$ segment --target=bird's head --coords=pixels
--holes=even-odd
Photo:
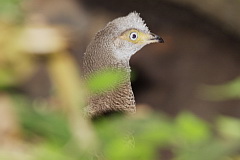
[[[106,44],[110,45],[113,51],[114,56],[118,59],[131,59],[129,58],[144,46],[151,43],[164,43],[163,39],[155,34],[151,33],[141,17],[140,17],[138,13],[134,12],[130,12],[127,16],[118,18],[108,23],[108,24],[104,29],[99,32],[95,38],[95,40],[99,37],[106,37],[102,39],[104,40],[102,41],[107,40]]]
[[[151,43],[164,43],[163,39],[155,34],[151,33],[141,17],[140,17],[138,13],[134,12],[130,12],[127,16],[118,18],[108,23],[108,24],[102,31],[98,32],[105,35],[103,36],[106,37],[111,41],[107,43],[110,45],[114,52],[113,52],[115,57],[119,59],[131,59],[129,58],[144,46]]]

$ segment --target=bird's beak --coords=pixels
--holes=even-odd
[[[160,43],[164,43],[164,40],[159,36],[153,33],[150,33],[149,36],[149,40],[148,38],[149,43],[157,43],[155,42]]]

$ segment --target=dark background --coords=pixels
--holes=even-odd
[[[173,115],[182,110],[189,110],[204,118],[211,119],[219,114],[236,116],[240,116],[239,97],[232,97],[226,100],[221,100],[214,101],[204,97],[200,91],[203,85],[220,85],[225,84],[233,80],[239,76],[240,57],[239,52],[240,48],[239,43],[240,30],[238,29],[239,23],[238,16],[240,3],[236,1],[227,2],[221,1],[217,1],[212,4],[207,1],[196,1],[192,0],[178,1],[157,0],[153,1],[139,0],[123,0],[119,1],[115,0],[105,0],[59,1],[55,0],[47,1],[33,0],[26,9],[26,13],[30,16],[36,14],[40,14],[46,18],[49,24],[65,26],[69,32],[70,43],[68,48],[75,58],[81,68],[82,57],[87,45],[96,32],[105,26],[107,22],[117,17],[127,15],[130,11],[135,11],[139,12],[152,32],[158,34],[165,40],[165,44],[153,44],[145,47],[133,56],[130,63],[133,71],[133,88],[136,98],[137,104],[145,104],[157,110],[163,111]],[[42,97],[47,96],[46,90],[49,86],[46,74],[40,69],[39,73],[24,85],[23,90],[32,96]],[[42,84],[40,88],[36,88],[38,82]]]

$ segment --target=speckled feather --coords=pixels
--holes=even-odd
[[[124,79],[118,88],[98,95],[90,95],[89,104],[86,108],[87,114],[91,117],[99,115],[105,112],[114,111],[120,111],[128,113],[132,113],[136,112],[134,96],[131,86],[130,77],[130,68],[129,63],[130,57],[145,45],[134,45],[128,42],[124,42],[117,39],[125,31],[134,28],[146,33],[150,33],[148,28],[137,12],[133,12],[126,16],[118,18],[108,23],[105,28],[104,28],[97,33],[87,48],[86,52],[84,55],[83,65],[84,73],[85,78],[88,78],[91,74],[95,72],[103,69],[110,68],[122,70],[126,70],[125,74]]]

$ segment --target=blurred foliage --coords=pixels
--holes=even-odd
[[[98,93],[96,94],[103,92],[103,91],[107,91],[113,89],[117,87],[123,82],[120,81],[125,79],[124,78],[125,73],[126,72],[117,70],[111,69],[106,69],[97,72],[91,75],[90,76],[87,81],[87,85],[89,90],[93,93]]]
[[[20,122],[22,126],[22,128],[24,139],[29,140],[36,138],[35,136],[37,135],[43,138],[52,143],[56,143],[57,145],[64,144],[70,139],[70,135],[71,135],[67,121],[66,117],[60,113],[48,111],[46,107],[44,108],[43,104],[39,103],[37,105],[38,108],[33,108],[31,103],[25,98],[20,96],[16,96],[14,97],[13,98],[15,103],[17,103],[16,106],[17,111],[20,117]]]
[[[31,75],[35,68],[35,63],[31,60],[31,56],[24,53],[20,51],[19,42],[19,38],[23,28],[22,24],[18,22],[23,22],[23,13],[20,7],[20,5],[23,0],[0,0],[0,27],[1,31],[0,42],[1,47],[0,48],[0,89],[15,87],[21,83],[25,79],[30,75]]]
[[[22,154],[31,155],[29,159],[33,160],[44,159],[70,159],[75,160],[79,159],[83,160],[94,159],[120,160],[125,159],[137,160],[162,159],[161,151],[167,148],[171,154],[171,159],[182,160],[223,160],[231,159],[231,156],[238,155],[240,146],[239,142],[240,138],[239,133],[240,120],[228,117],[220,117],[212,125],[205,121],[188,112],[183,112],[173,119],[163,114],[155,113],[148,111],[144,108],[139,110],[139,114],[132,116],[113,116],[100,119],[92,124],[96,133],[99,143],[98,150],[91,152],[85,152],[80,149],[76,141],[74,141],[74,134],[71,130],[71,126],[68,120],[68,116],[56,111],[51,111],[46,107],[44,108],[39,106],[31,107],[31,101],[19,95],[15,95],[12,99],[15,105],[17,111],[22,133],[21,143],[27,148]],[[7,160],[21,159],[21,157],[13,158],[12,155],[6,155],[7,152],[0,151],[0,160],[3,156]],[[79,121],[77,126],[81,129],[81,122]],[[8,152],[18,152],[12,150]]]
[[[0,3],[0,18],[8,21],[15,22],[21,22],[21,21],[23,17],[23,13],[21,9],[20,5],[23,0],[1,0]]]
[[[233,80],[224,84],[218,85],[206,85],[202,86],[202,89],[200,89],[201,93],[200,94],[206,99],[214,101],[228,100],[231,99],[239,99],[240,97],[240,89],[239,91],[240,85],[240,78],[237,78]]]
[[[215,122],[211,123],[207,122],[188,112],[183,112],[174,118],[168,116],[161,113],[155,113],[147,108],[138,108],[138,114],[130,116],[118,116],[106,117],[92,123],[89,119],[83,117],[82,107],[85,106],[85,100],[86,90],[80,77],[78,67],[76,63],[67,48],[68,44],[63,39],[61,33],[57,31],[57,27],[38,23],[33,26],[28,24],[19,24],[18,22],[22,20],[24,14],[21,10],[21,0],[0,0],[0,27],[1,31],[0,42],[0,109],[1,113],[0,134],[0,160],[7,160],[90,160],[94,159],[103,160],[150,160],[159,159],[163,160],[167,159],[182,160],[235,160],[240,159],[239,146],[240,136],[240,120],[232,117],[218,117]],[[49,96],[43,99],[30,97],[18,90],[35,72],[39,65],[39,59],[44,59],[44,67],[46,67],[52,84],[49,90]],[[91,78],[86,83],[91,92],[98,93],[109,89],[109,86],[116,87],[124,73],[108,70],[107,71],[96,74]],[[51,41],[58,41],[54,47],[50,46],[44,42],[38,45],[40,34],[43,34],[45,38]],[[239,85],[231,84],[232,87],[227,94],[238,95]],[[30,36],[24,37],[23,32],[29,29],[35,33]],[[31,41],[30,50],[24,50],[22,44],[29,44]],[[225,86],[221,89],[226,94]],[[39,48],[45,48],[39,51]]]

